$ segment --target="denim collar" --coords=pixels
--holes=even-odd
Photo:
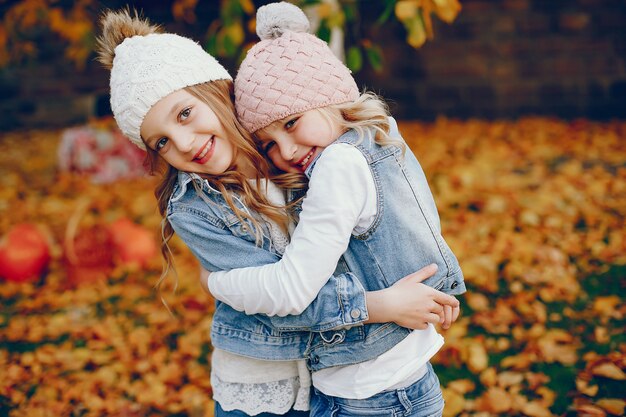
[[[183,171],[178,171],[177,182],[175,186],[170,200],[174,202],[181,198],[186,192],[189,184],[194,181],[201,186],[202,190],[208,194],[214,193],[221,194],[220,192],[211,186],[208,180],[201,177],[197,174]]]

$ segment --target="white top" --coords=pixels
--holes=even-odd
[[[382,391],[407,387],[422,377],[427,371],[426,364],[443,345],[443,337],[438,333],[433,325],[429,324],[427,330],[414,330],[403,340],[391,349],[374,359],[352,365],[326,368],[313,373],[312,378],[313,386],[325,394],[337,397],[356,399],[368,398]]]
[[[311,377],[304,360],[294,361],[266,361],[237,355],[217,348],[213,351],[211,363],[211,382],[213,390],[213,399],[218,402],[224,411],[240,410],[249,415],[254,415],[264,412],[276,414],[283,414],[292,409],[305,411],[309,410]],[[270,230],[270,240],[279,253],[283,253],[289,239],[273,222],[268,222]],[[267,181],[267,197],[276,204],[284,205],[285,201],[283,193],[274,183]]]
[[[273,315],[300,314],[314,299],[321,288],[332,274],[340,257],[346,250],[352,233],[360,234],[372,224],[376,213],[376,191],[372,174],[365,158],[357,149],[348,144],[333,144],[325,149],[319,158],[311,179],[298,224],[281,260],[275,264],[212,273],[208,283],[211,293],[218,299],[247,314],[263,313]],[[442,345],[443,339],[430,325],[427,330],[416,330],[406,339],[378,358],[359,364],[322,370],[313,374],[313,385],[324,393],[345,398],[364,398],[389,388],[407,385],[415,381],[415,377],[423,373],[425,364]],[[353,383],[358,374],[358,387]]]

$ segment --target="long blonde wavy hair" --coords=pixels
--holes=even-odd
[[[258,216],[250,213],[256,213],[274,222],[286,232],[289,218],[285,207],[272,204],[266,196],[261,180],[270,177],[270,169],[266,159],[260,154],[252,137],[241,125],[235,115],[233,85],[232,80],[217,80],[183,88],[188,92],[207,105],[213,110],[223,127],[227,138],[235,146],[233,161],[240,161],[256,168],[253,181],[238,171],[234,162],[225,172],[219,175],[198,174],[221,193],[237,218],[245,225],[250,223],[258,245],[263,237],[262,226]],[[162,32],[161,28],[140,17],[136,11],[131,15],[129,8],[118,11],[106,11],[101,18],[102,34],[98,39],[98,60],[108,69],[112,68],[116,46],[129,37]],[[179,171],[168,163],[154,150],[147,146],[146,162],[152,175],[162,175],[155,191],[159,212],[163,218],[161,231],[162,237],[161,252],[165,262],[162,274],[156,285],[159,291],[164,280],[173,268],[173,256],[168,244],[175,232],[167,219],[167,206],[176,184]],[[251,211],[243,209],[234,203],[234,195]],[[194,181],[198,193],[202,196],[202,192]]]

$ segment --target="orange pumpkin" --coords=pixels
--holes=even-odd
[[[141,225],[136,224],[127,218],[120,218],[109,225],[109,231],[111,235],[113,244],[118,261],[127,264],[135,263],[141,266],[145,266],[157,253],[157,246],[153,234]]]
[[[48,265],[50,260],[50,250],[48,242],[45,236],[42,232],[35,224],[24,223],[13,226],[0,242],[0,276],[9,281],[18,282],[34,281],[39,278]]]

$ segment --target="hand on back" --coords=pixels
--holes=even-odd
[[[428,323],[441,324],[443,329],[448,329],[453,322],[458,318],[460,311],[459,301],[454,297],[432,288],[421,282],[435,274],[438,268],[434,264],[427,266],[416,272],[406,276],[384,291],[389,316],[393,322],[404,327],[422,330],[427,328]]]

